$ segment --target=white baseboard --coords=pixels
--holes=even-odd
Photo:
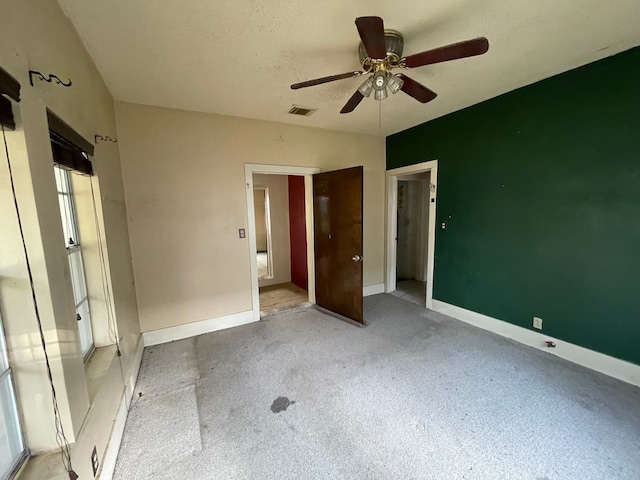
[[[640,386],[640,366],[564,341],[497,319],[433,299],[433,310],[481,328],[555,355],[575,363],[634,385]],[[552,341],[556,344],[555,348],[546,347],[545,341]]]
[[[129,374],[128,382],[125,386],[125,396],[127,411],[130,406],[141,364],[144,350],[144,339],[142,335],[141,335],[132,361],[132,365]]]
[[[124,432],[127,416],[138,375],[141,365],[144,348],[144,340],[142,334],[138,342],[127,381],[113,425],[112,429],[103,458],[99,476],[99,480],[112,480],[121,443]]]
[[[385,287],[384,283],[378,283],[380,284],[376,284],[363,287],[363,296],[365,297],[377,294],[384,293],[385,291]]]
[[[142,333],[145,347],[182,339],[224,329],[251,323],[257,321],[254,317],[253,310],[243,312],[219,317],[166,328]]]
[[[248,323],[255,322],[252,310],[240,313],[163,329],[143,333],[136,349],[131,369],[112,429],[103,460],[99,476],[99,480],[112,480],[126,422],[128,412],[141,364],[144,347],[181,339]]]
[[[99,480],[112,480],[121,443],[124,432],[127,416],[128,409],[127,406],[129,403],[126,398],[126,394],[123,394],[118,411],[115,418],[111,433],[104,456],[102,460],[102,464],[99,476]]]

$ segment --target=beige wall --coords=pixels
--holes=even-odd
[[[254,186],[263,186],[268,187],[269,191],[270,210],[272,237],[272,278],[259,281],[259,287],[291,282],[291,270],[290,247],[289,224],[288,183],[288,177],[285,175],[276,175],[254,174],[253,178]]]
[[[381,137],[344,133],[269,122],[120,103],[116,103],[117,120],[141,330],[148,331],[252,310],[249,239],[238,239],[238,229],[247,227],[244,163],[315,167],[326,171],[364,164],[364,285],[383,283],[385,139]]]
[[[78,338],[68,264],[63,244],[60,215],[58,210],[46,114],[46,108],[50,109],[91,142],[96,134],[116,136],[113,101],[101,78],[70,23],[54,0],[0,1],[0,65],[22,83],[21,102],[13,106],[17,121],[16,131],[7,133],[21,214],[34,277],[39,310],[45,330],[61,414],[67,437],[76,442],[73,448],[74,467],[81,478],[93,478],[87,456],[94,444],[102,457],[122,395],[99,396],[100,415],[89,415],[89,402]],[[10,189],[4,152],[0,157],[0,209],[2,216],[2,230],[0,234],[0,303],[23,421],[27,446],[35,453],[56,448],[50,390],[47,382],[26,269]],[[140,335],[129,247],[124,196],[117,144],[100,144],[96,147],[94,163],[100,194],[99,215],[106,241],[109,278],[122,354],[115,362],[121,362],[126,376],[131,369]],[[74,83],[70,89],[40,81],[30,88],[28,69],[55,74]],[[114,363],[106,377],[104,391],[123,392],[125,388],[119,363]]]

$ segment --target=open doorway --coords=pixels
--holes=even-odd
[[[424,306],[426,305],[427,255],[430,183],[430,172],[420,173],[398,176],[397,201],[397,218],[396,281],[396,289],[392,294],[409,301]]]
[[[254,315],[256,319],[275,313],[315,303],[313,259],[313,231],[311,175],[318,172],[313,168],[246,165],[248,213],[249,218],[248,233],[250,248],[252,253],[251,264],[252,285],[253,289]]]
[[[304,177],[300,176],[256,173],[253,177],[257,272],[258,278],[260,312],[261,316],[309,305],[307,269],[307,241],[305,217],[305,200]]]
[[[433,271],[435,236],[435,217],[437,174],[437,160],[387,171],[387,271],[386,292],[431,309],[433,285]]]

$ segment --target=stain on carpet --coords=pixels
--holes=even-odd
[[[286,397],[280,396],[274,400],[270,408],[273,413],[276,414],[283,411],[286,411],[288,407],[296,403],[295,401],[291,401]]]

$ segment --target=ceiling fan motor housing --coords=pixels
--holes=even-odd
[[[404,42],[402,35],[395,30],[385,29],[386,63],[390,69],[391,68],[397,67],[402,57]],[[367,53],[363,43],[360,42],[358,51],[360,62],[364,70],[369,71],[372,67],[373,62]]]

